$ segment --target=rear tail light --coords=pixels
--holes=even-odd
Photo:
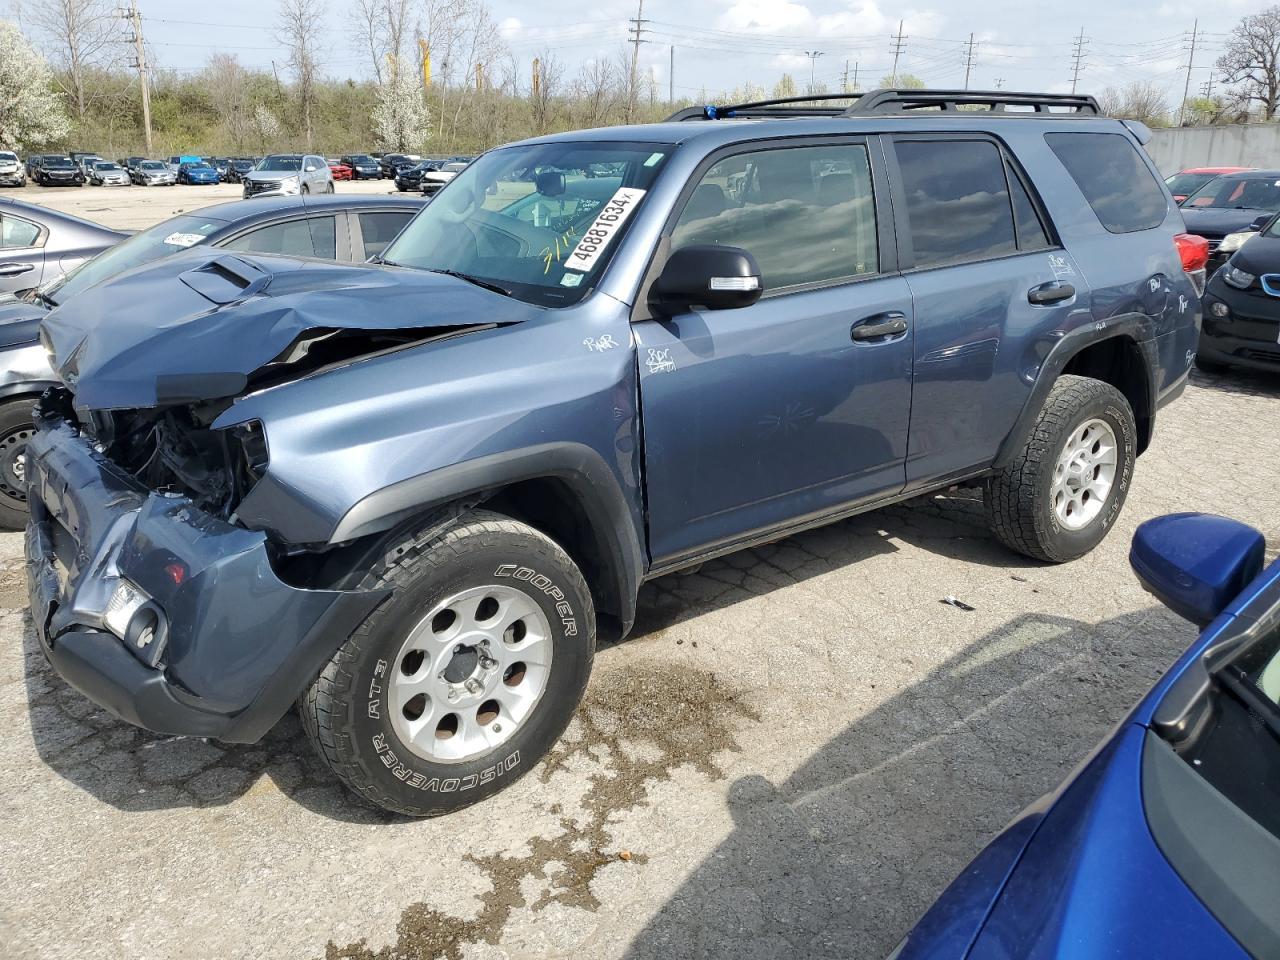
[[[1180,257],[1184,272],[1189,273],[1206,269],[1209,257],[1209,243],[1204,237],[1183,233],[1174,236],[1174,243]]]

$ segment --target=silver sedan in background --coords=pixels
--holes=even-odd
[[[29,289],[54,280],[128,236],[98,224],[40,206],[0,197],[0,294]]]

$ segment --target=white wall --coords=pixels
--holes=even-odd
[[[1146,149],[1162,173],[1167,176],[1186,168],[1205,166],[1243,166],[1274,169],[1280,169],[1280,123],[1210,126],[1156,129]]]

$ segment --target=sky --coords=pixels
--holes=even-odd
[[[670,53],[674,46],[674,91],[676,98],[700,99],[750,83],[769,89],[786,72],[803,87],[811,76],[834,91],[856,72],[860,89],[875,87],[893,68],[892,37],[902,19],[903,45],[897,71],[917,75],[933,87],[963,87],[969,36],[975,41],[969,88],[1065,92],[1071,89],[1075,40],[1083,32],[1084,42],[1078,89],[1088,94],[1138,81],[1151,81],[1165,90],[1172,107],[1182,100],[1193,27],[1198,41],[1189,84],[1193,97],[1207,82],[1231,28],[1242,17],[1271,5],[1265,0],[1222,0],[1209,7],[1196,3],[1080,0],[1070,3],[1030,3],[1013,0],[955,0],[905,8],[853,0],[644,0],[645,40],[640,52],[641,73],[653,77],[662,98],[672,82]],[[194,72],[215,52],[235,52],[246,65],[270,68],[273,59],[283,67],[284,56],[274,36],[275,0],[221,0],[216,4],[193,4],[176,0],[140,0],[146,38],[156,67]],[[490,0],[492,12],[527,77],[529,60],[546,48],[573,74],[591,58],[617,56],[623,47],[637,0],[599,0],[586,8],[576,0]],[[370,77],[369,57],[354,47],[342,0],[328,0],[321,43],[323,72],[331,77]]]

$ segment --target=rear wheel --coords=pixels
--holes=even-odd
[[[592,600],[578,568],[557,544],[533,528],[499,514],[477,510],[443,533],[417,532],[397,541],[363,579],[363,589],[391,589],[391,595],[353,632],[298,702],[303,724],[316,749],[348,787],[381,807],[413,817],[448,813],[488,797],[530,770],[562,734],[585,689],[593,658],[595,627]]]
[[[1008,547],[1033,558],[1054,562],[1070,561],[1088,553],[1102,540],[1116,519],[1127,495],[1136,457],[1136,423],[1126,398],[1114,386],[1089,378],[1067,375],[1056,381],[1020,454],[985,484],[986,513],[994,534]]]
[[[22,529],[26,524],[28,513],[26,462],[26,446],[34,431],[32,412],[34,401],[31,397],[7,402],[0,406],[0,528],[11,530]]]

